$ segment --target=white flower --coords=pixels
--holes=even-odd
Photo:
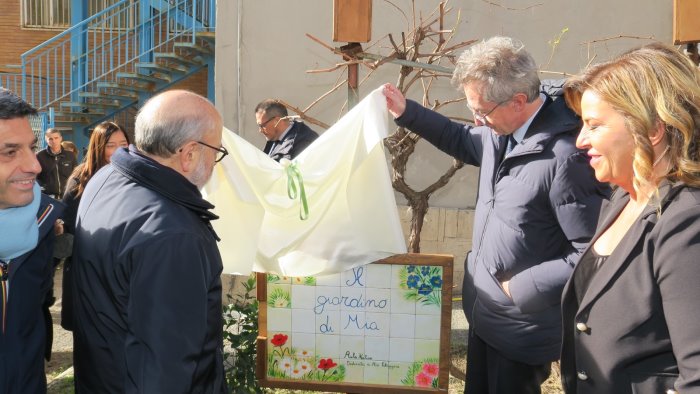
[[[299,379],[303,377],[306,373],[306,372],[302,370],[299,366],[297,366],[291,370],[291,377],[295,379]]]
[[[292,371],[294,363],[290,357],[285,357],[280,360],[279,365],[280,370],[286,375],[290,375]]]
[[[303,375],[308,374],[312,369],[312,365],[307,361],[300,361],[297,366],[297,368],[301,371]]]

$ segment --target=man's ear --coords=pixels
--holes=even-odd
[[[198,151],[198,144],[194,141],[189,141],[180,148],[177,153],[178,155],[178,160],[180,167],[184,173],[190,173],[196,168]]]
[[[525,106],[527,103],[527,95],[524,93],[517,93],[513,96],[512,100],[514,107],[515,111],[522,111]]]

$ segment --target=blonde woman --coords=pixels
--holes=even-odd
[[[608,205],[603,208],[595,236],[581,258],[564,290],[562,306],[564,334],[561,365],[563,385],[567,393],[626,394],[700,392],[700,319],[696,303],[700,296],[700,159],[698,150],[700,139],[700,74],[693,63],[673,48],[658,44],[652,44],[628,52],[606,63],[594,66],[567,82],[566,100],[583,118],[583,127],[577,140],[577,146],[587,151],[597,179],[618,186]]]

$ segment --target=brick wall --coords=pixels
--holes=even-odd
[[[62,30],[36,29],[25,29],[21,28],[20,7],[20,0],[0,0],[0,35],[3,39],[2,48],[0,51],[0,71],[18,71],[13,69],[7,69],[5,65],[21,65],[21,54],[43,42],[62,32]]]
[[[56,29],[25,29],[21,28],[20,6],[20,0],[0,0],[0,36],[4,39],[0,53],[0,71],[11,72],[18,72],[18,69],[5,67],[8,65],[21,65],[21,54],[62,32],[64,30]],[[203,69],[195,74],[188,77],[187,79],[176,84],[171,88],[187,89],[205,96],[207,95],[207,70]]]

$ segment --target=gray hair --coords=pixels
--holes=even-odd
[[[529,103],[537,98],[540,90],[540,81],[537,66],[533,58],[524,48],[523,43],[509,37],[496,36],[476,44],[464,51],[458,60],[452,78],[452,83],[460,87],[468,83],[477,81],[485,83],[483,93],[483,99],[493,102],[500,102],[508,100],[518,93],[526,93]]]
[[[0,87],[0,119],[7,120],[11,119],[28,117],[28,116],[37,114],[37,110],[13,92],[7,89]]]
[[[156,96],[147,102],[139,111],[135,123],[135,145],[142,152],[156,156],[166,158],[171,156],[183,145],[189,141],[200,141],[205,133],[215,129],[218,120],[207,111],[198,111],[191,108],[179,110],[175,108],[164,108],[155,100]],[[188,92],[204,101],[209,103],[206,99],[194,93]]]

